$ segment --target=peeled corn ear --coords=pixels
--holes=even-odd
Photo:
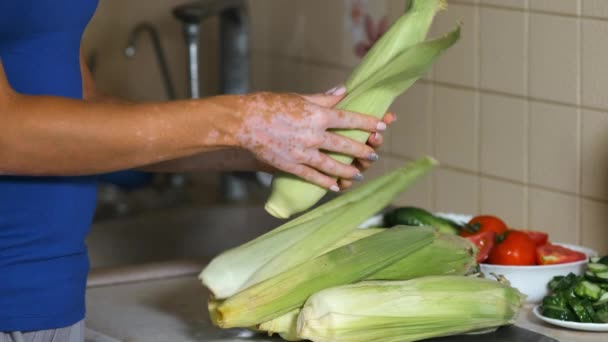
[[[357,282],[414,252],[432,243],[436,233],[432,228],[414,227],[397,227],[349,244],[294,267],[274,277],[246,289],[229,298],[217,306],[215,315],[218,325],[223,328],[254,326],[269,321],[301,307],[309,296],[321,290],[335,286]]]
[[[346,83],[349,95],[335,108],[363,113],[379,117],[383,116],[397,96],[403,93],[421,77],[425,74],[441,53],[453,45],[459,38],[459,29],[440,39],[422,43],[428,31],[433,18],[437,11],[445,5],[445,1],[435,0],[413,0],[410,10],[378,41]],[[296,213],[304,211],[312,207],[327,193],[325,189],[289,174],[279,174],[273,179],[272,192],[264,208],[272,215],[279,218],[287,218]],[[336,130],[337,133],[361,142],[367,141],[368,133],[355,130]],[[330,153],[331,157],[347,165],[353,161],[351,157]]]
[[[225,252],[214,258],[199,276],[203,283],[211,292],[215,299],[225,299],[246,288],[315,257],[353,230],[370,217],[391,203],[396,196],[429,172],[437,163],[433,158],[425,157],[406,165],[369,182],[354,190],[346,193],[331,201],[243,245]]]
[[[444,275],[466,275],[471,273],[476,266],[475,247],[469,240],[451,234],[437,233],[433,242],[417,251],[367,277],[366,280],[410,280],[418,277]],[[259,330],[266,331],[270,334],[277,333],[283,338],[290,341],[297,340],[297,319],[298,312],[292,312],[260,325]],[[334,245],[330,249],[341,247],[361,239],[386,231],[386,229],[378,229],[358,229],[350,233]]]
[[[361,342],[405,342],[485,330],[514,323],[518,312],[523,303],[524,296],[515,289],[492,280],[458,276],[434,276],[405,281],[383,282],[385,281],[365,282],[332,288],[317,293],[309,298],[300,313],[297,324],[297,333],[300,338],[320,342],[338,341]]]

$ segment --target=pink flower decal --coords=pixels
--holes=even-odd
[[[355,46],[355,54],[362,59],[373,46],[384,34],[389,29],[389,24],[387,16],[385,16],[377,23],[375,23],[373,18],[368,14],[366,14],[364,20],[366,36],[366,40],[358,42]]]

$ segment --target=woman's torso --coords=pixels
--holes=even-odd
[[[87,250],[84,241],[89,229],[94,211],[96,198],[96,177],[22,177],[0,176],[0,331],[35,330],[55,328],[71,325],[84,317],[84,294],[88,264]],[[23,94],[60,96],[78,99],[82,98],[82,84],[79,63],[79,53],[81,36],[97,5],[97,0],[1,0],[0,5],[0,56],[9,82],[16,91]]]

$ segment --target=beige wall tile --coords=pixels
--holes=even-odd
[[[550,241],[557,242],[577,244],[579,236],[579,206],[577,197],[562,194],[545,190],[529,188],[529,227],[523,227],[532,230],[543,231],[549,233]]]
[[[364,173],[365,181],[366,182],[374,179],[383,175],[389,170],[388,167],[388,157],[381,156],[379,160],[373,163],[369,169]],[[359,184],[355,184],[356,187]]]
[[[431,154],[431,117],[432,113],[430,112],[431,90],[432,86],[426,83],[418,82],[405,93],[397,99],[391,109],[396,114],[398,119],[391,127],[387,134],[389,144],[392,153],[399,156],[413,158],[426,154]]]
[[[498,6],[516,8],[526,8],[527,6],[527,0],[479,0],[480,4],[494,5]]]
[[[587,200],[582,200],[582,225],[581,230],[582,236],[582,245],[593,248],[601,255],[608,255],[608,227],[605,222],[608,222],[608,205],[604,203]]]
[[[268,51],[269,37],[271,33],[270,26],[270,20],[268,20],[270,16],[270,6],[271,0],[247,0],[250,17],[250,44],[252,50],[257,51]]]
[[[558,13],[573,14],[577,14],[579,10],[580,0],[530,0],[530,8],[535,10],[539,10],[553,12]],[[584,3],[590,0],[584,0],[583,3]]]
[[[310,22],[304,9],[304,2],[299,1],[266,0],[269,2],[268,7],[268,12],[266,17],[268,21],[267,25],[268,29],[268,49],[270,52],[292,56],[309,56],[308,52],[306,30],[310,27]]]
[[[592,111],[583,111],[582,118],[582,181],[582,194],[588,196],[603,199],[608,199],[608,113]]]
[[[307,78],[307,88],[303,89],[305,93],[323,93],[332,88],[338,85],[344,84],[350,73],[347,70],[326,65],[306,64],[305,73],[307,74],[302,76]]]
[[[497,95],[483,94],[481,98],[481,169],[482,173],[501,177],[522,182],[526,181],[527,148],[528,138],[526,132],[527,113],[524,100]]]
[[[579,37],[579,26],[576,18],[532,13],[530,20],[530,74],[530,93],[532,97],[576,104],[578,95],[578,79],[580,52],[578,43]]]
[[[608,3],[604,0],[583,0],[582,3],[582,11],[583,15],[588,16],[606,18],[608,18]]]
[[[434,109],[433,124],[434,128],[433,137],[435,153],[440,162],[446,165],[454,166],[468,170],[478,171],[478,127],[479,121],[476,105],[477,100],[475,92],[467,90],[449,88],[437,85],[434,89]]]
[[[398,0],[386,0],[388,4],[389,12],[389,18],[392,20],[396,20],[400,15],[404,14],[408,4],[408,1]]]
[[[502,219],[511,227],[521,227],[525,225],[526,221],[526,191],[525,186],[487,178],[481,178],[481,192],[480,205],[481,207],[480,214],[490,215],[494,215]]]
[[[276,56],[268,56],[270,65],[268,76],[270,86],[269,91],[292,92],[304,92],[308,87],[309,79],[307,76],[308,64],[294,59]]]
[[[269,50],[276,53],[285,54],[342,66],[353,67],[360,61],[353,51],[357,42],[347,24],[347,14],[349,9],[344,1],[328,1],[322,0],[294,1],[272,0],[270,4],[270,11],[268,15],[269,24]],[[367,2],[367,7],[375,20],[379,20],[385,15],[394,18],[387,0]]]
[[[479,178],[473,174],[446,169],[439,169],[434,172],[433,179],[433,188],[434,196],[433,200],[435,204],[434,210],[440,212],[447,212],[452,213],[476,215],[479,209],[479,200],[478,196],[479,190]]]
[[[250,78],[251,76],[251,91],[265,91],[271,89],[270,80],[270,73],[271,67],[270,58],[266,54],[259,52],[253,52],[250,59],[251,71]]]
[[[478,75],[479,55],[478,46],[479,42],[478,37],[478,8],[474,6],[458,4],[454,3],[449,5],[448,10],[440,12],[434,22],[430,37],[438,37],[454,29],[459,22],[463,23],[460,42],[458,42],[443,55],[439,58],[434,67],[434,79],[440,81],[474,87],[478,86]]]
[[[481,34],[481,87],[520,95],[526,94],[526,79],[525,75],[526,53],[525,39],[526,31],[526,22],[524,12],[492,8],[482,8],[480,24]]]
[[[604,41],[608,35],[608,21],[603,21],[588,19],[584,19],[582,37],[583,37],[582,48],[582,100],[584,105],[608,109],[608,96],[605,95],[608,88],[608,69],[606,66],[606,60],[608,60],[608,45],[600,43]]]
[[[578,143],[577,110],[573,108],[537,102],[530,102],[530,123],[529,127],[530,141],[530,158],[529,171],[531,183],[574,193],[578,193],[579,148]]]
[[[412,206],[424,208],[428,210],[432,210],[431,197],[432,176],[430,174],[419,180],[410,188],[398,196],[393,203],[394,205],[401,206]],[[386,170],[387,172],[403,166],[408,161],[404,158],[385,158],[386,162]]]

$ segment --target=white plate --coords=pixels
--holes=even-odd
[[[540,313],[540,305],[536,305],[533,310],[534,315],[539,319],[550,324],[567,328],[577,330],[589,331],[600,332],[608,332],[608,323],[604,324],[594,323],[583,323],[567,321],[549,318],[544,316]]]

